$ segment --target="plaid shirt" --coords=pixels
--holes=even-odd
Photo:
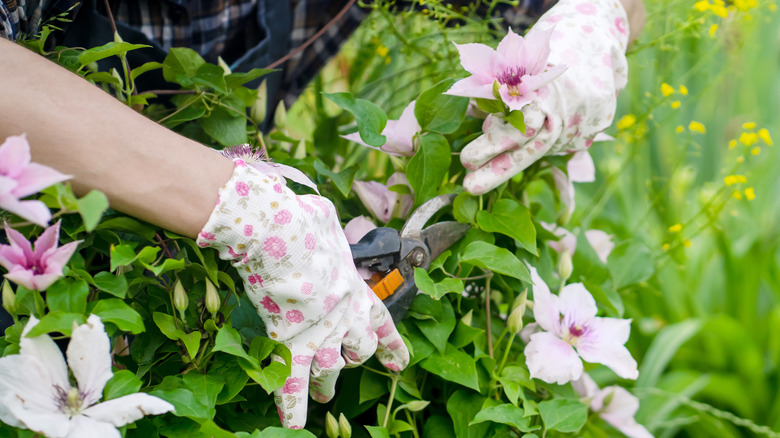
[[[229,63],[262,40],[263,36],[256,23],[258,0],[108,0],[116,20],[139,30],[152,40],[156,41],[166,50],[172,47],[190,47],[202,55],[207,61],[215,63],[219,55]],[[353,6],[340,21],[326,31],[322,37],[286,62],[282,89],[286,90],[289,97],[297,95],[333,55],[337,53],[341,45],[352,33],[367,14],[367,10]],[[0,0],[0,36],[12,40],[37,34],[40,22],[75,8],[80,0]],[[290,47],[297,48],[323,27],[347,4],[348,0],[291,0],[293,19]],[[516,30],[526,28],[556,0],[523,0],[518,7],[500,6],[505,23]],[[98,12],[106,14],[103,1],[96,1]],[[56,22],[57,27],[68,24]]]

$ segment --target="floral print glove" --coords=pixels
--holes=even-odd
[[[284,343],[292,352],[292,371],[283,388],[275,391],[275,399],[283,425],[289,428],[301,428],[305,425],[309,392],[314,400],[325,402],[333,397],[338,374],[343,367],[361,364],[374,354],[390,370],[399,371],[409,363],[409,353],[386,308],[356,272],[349,246],[332,203],[322,197],[311,195],[298,196],[286,187],[279,177],[266,175],[236,158],[233,176],[220,191],[218,203],[198,238],[198,245],[218,248],[220,258],[231,261],[243,278],[247,294],[265,323],[269,337]]]
[[[511,91],[513,84],[515,93],[510,96],[502,86],[500,91],[511,110],[514,105],[507,97],[523,103],[522,111],[525,117],[526,131],[525,135],[501,118],[491,115],[484,121],[483,134],[465,147],[460,156],[463,164],[471,172],[465,177],[464,188],[473,194],[482,194],[501,184],[545,155],[567,153],[587,149],[593,142],[595,136],[611,125],[615,113],[617,92],[623,89],[627,80],[627,64],[625,54],[629,35],[625,11],[618,0],[561,0],[544,15],[523,40],[528,44],[537,44],[547,39],[544,34],[549,34],[549,56],[547,60],[548,71],[557,71],[563,64],[567,68],[562,74],[542,87],[528,91],[530,102],[518,93],[526,94],[524,80],[532,82],[533,76],[519,77],[518,71],[525,72],[525,67],[511,67],[512,58],[504,59],[510,73],[493,72],[499,82],[507,82]],[[520,48],[519,58],[543,52],[543,48],[526,46]],[[462,60],[469,56],[468,52],[459,46]],[[466,79],[474,83],[479,73],[472,72],[472,77]],[[503,48],[499,45],[498,56]]]

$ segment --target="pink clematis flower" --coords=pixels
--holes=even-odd
[[[613,236],[601,230],[592,229],[585,231],[585,238],[594,250],[601,261],[606,264],[609,255],[616,245],[612,240]],[[569,255],[573,256],[577,246],[577,239],[571,232],[564,228],[545,222],[539,222],[543,227],[560,238],[561,240],[549,242],[550,247],[559,254],[564,251],[569,252]]]
[[[380,150],[394,156],[413,156],[415,152],[413,141],[414,136],[421,131],[421,127],[417,121],[414,113],[416,101],[412,101],[403,111],[398,120],[388,120],[382,133],[386,138],[385,144],[378,148],[365,144],[357,132],[342,136],[346,139],[370,148]]]
[[[455,83],[446,94],[477,98],[494,99],[493,86],[497,80],[499,87],[499,93],[504,103],[512,110],[519,110],[536,98],[539,89],[562,74],[566,70],[566,65],[548,66],[547,61],[550,54],[550,40],[553,30],[533,30],[524,38],[510,30],[495,50],[486,45],[476,43],[456,45],[460,55],[461,65],[472,75]]]
[[[30,148],[25,136],[9,136],[0,147],[0,208],[13,213],[40,226],[46,226],[51,218],[51,213],[42,201],[34,200],[21,201],[21,199],[36,193],[47,187],[70,178],[70,176],[65,175],[49,167],[31,162]]]
[[[552,167],[552,171],[554,182],[559,194],[561,202],[566,209],[566,213],[569,217],[574,212],[575,206],[575,191],[573,182],[584,183],[595,181],[595,167],[591,157],[587,151],[580,151],[573,154],[567,165],[567,173],[556,167]]]
[[[410,212],[413,205],[413,200],[412,195],[406,194],[402,194],[389,190],[389,187],[401,184],[410,186],[404,173],[396,172],[388,178],[386,185],[373,181],[354,181],[353,187],[358,196],[361,201],[374,216],[382,222],[387,223],[393,217],[405,218]]]
[[[652,434],[643,426],[636,421],[634,417],[639,407],[639,402],[636,397],[620,386],[611,386],[600,389],[588,374],[584,374],[581,378],[573,383],[573,387],[589,406],[590,410],[596,413],[603,419],[629,438],[652,438]]]
[[[218,152],[224,156],[233,159],[238,159],[243,160],[246,164],[251,166],[267,175],[276,175],[282,178],[283,180],[288,179],[311,188],[319,194],[317,186],[302,172],[296,168],[279,163],[272,162],[266,156],[264,149],[256,148],[249,144],[241,144],[226,148]]]
[[[0,245],[0,264],[9,271],[4,277],[31,290],[45,290],[54,282],[62,276],[63,268],[74,252],[80,241],[76,241],[57,247],[59,237],[60,221],[47,228],[36,240],[34,246],[18,232],[6,224],[5,229],[11,245]]]
[[[594,299],[581,283],[571,284],[564,286],[559,296],[553,295],[534,268],[530,268],[533,282],[534,317],[542,331],[530,335],[530,340],[524,351],[530,376],[551,383],[563,384],[580,378],[583,373],[583,364],[581,358],[589,362],[602,364],[610,368],[622,378],[634,379],[638,377],[637,364],[624,344],[628,340],[631,320],[612,318],[596,317],[597,309]]]

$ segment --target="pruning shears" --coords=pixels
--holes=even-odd
[[[455,194],[435,197],[425,203],[413,212],[401,230],[385,227],[376,228],[365,235],[358,243],[350,245],[356,267],[368,268],[372,275],[368,282],[374,292],[385,303],[395,323],[402,319],[412,302],[418,290],[414,280],[414,268],[427,269],[432,261],[453,244],[462,238],[471,226],[453,221],[439,222],[423,228],[432,217],[443,208],[452,204]]]

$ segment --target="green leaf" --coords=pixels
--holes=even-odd
[[[362,404],[369,401],[375,400],[387,393],[388,393],[388,389],[387,385],[388,379],[374,372],[364,369],[361,374],[359,385],[359,403]]]
[[[451,303],[446,299],[440,301],[441,305],[441,316],[437,318],[425,319],[416,321],[416,324],[425,336],[437,349],[440,353],[444,353],[447,346],[447,340],[455,327],[456,321],[455,314]],[[415,302],[419,303],[419,301],[425,300],[426,297],[416,297]]]
[[[120,299],[125,297],[128,289],[128,285],[125,276],[121,275],[117,276],[106,271],[101,271],[94,276],[93,280],[97,288],[113,295]]]
[[[233,113],[222,106],[217,106],[208,117],[198,118],[197,122],[208,135],[225,147],[240,144],[247,143],[247,137],[246,128],[247,122],[245,117]]]
[[[62,333],[66,336],[70,336],[72,332],[74,321],[79,325],[86,323],[86,319],[83,314],[67,313],[60,311],[53,311],[43,315],[36,326],[31,329],[27,336],[28,337],[33,337],[52,332],[58,332]]]
[[[450,79],[438,83],[431,88],[421,93],[416,101],[414,113],[417,120],[423,130],[443,134],[448,134],[456,131],[464,119],[469,102],[469,98],[444,94],[456,80]]]
[[[358,129],[362,141],[371,146],[378,147],[383,146],[387,138],[382,134],[387,122],[387,117],[384,111],[374,103],[364,99],[355,98],[351,93],[323,93],[323,95],[345,110],[351,113],[354,117],[358,125]]]
[[[152,47],[148,45],[138,44],[133,44],[125,42],[110,42],[101,46],[92,48],[85,51],[77,58],[83,67],[93,62],[113,56],[122,56],[130,51],[143,48]]]
[[[154,239],[156,229],[153,227],[147,224],[126,216],[121,216],[104,220],[97,226],[96,230],[113,230],[132,233],[145,238],[150,241]]]
[[[354,165],[347,168],[338,173],[331,170],[319,159],[314,161],[314,168],[318,173],[331,179],[331,180],[342,195],[348,199],[355,176],[359,169],[359,165]]]
[[[227,94],[226,84],[224,76],[224,70],[220,67],[213,64],[205,63],[198,68],[195,76],[192,80],[194,84],[201,85],[208,87],[220,94]]]
[[[451,395],[446,404],[446,409],[453,422],[456,438],[483,438],[486,434],[491,425],[487,424],[480,424],[469,426],[469,423],[482,408],[486,399],[479,394],[461,389]]]
[[[479,384],[475,361],[470,355],[455,347],[451,344],[447,344],[446,349],[444,354],[435,353],[420,363],[422,368],[446,380],[457,383],[479,392]]]
[[[216,405],[217,396],[221,391],[224,385],[220,380],[212,376],[190,372],[182,376],[182,380],[189,390],[190,389],[201,404],[208,407],[212,407]]]
[[[201,56],[193,50],[188,48],[172,48],[169,51],[163,63],[163,75],[166,81],[176,83],[186,87],[193,85],[192,77],[194,78],[198,70],[205,62]]]
[[[367,430],[372,438],[390,438],[389,432],[387,428],[379,426],[364,426]]]
[[[96,190],[92,190],[84,197],[76,201],[79,213],[82,217],[85,229],[87,232],[91,232],[98,224],[103,214],[108,207],[108,198],[101,192]]]
[[[113,298],[99,300],[91,312],[99,316],[105,322],[110,322],[115,324],[120,330],[137,334],[144,332],[145,328],[141,315],[123,301],[119,299]]]
[[[521,246],[533,255],[538,255],[536,244],[536,230],[532,221],[530,211],[525,207],[511,199],[502,199],[495,202],[491,211],[479,211],[477,214],[477,223],[482,230],[489,232],[496,232],[504,234],[517,240]]]
[[[507,366],[502,371],[501,376],[497,377],[501,383],[505,393],[510,402],[511,402],[516,406],[523,386],[532,391],[536,391],[536,385],[530,377],[528,370],[524,367],[518,366]]]
[[[46,302],[50,311],[60,311],[66,313],[74,313],[83,315],[86,311],[87,298],[89,294],[89,286],[85,280],[74,280],[70,278],[62,278],[50,286],[46,292]]]
[[[479,208],[477,199],[473,196],[466,192],[462,192],[456,196],[453,202],[453,215],[458,222],[465,223],[476,224],[476,215]]]
[[[228,89],[232,89],[239,86],[275,71],[277,70],[272,69],[268,69],[254,68],[247,72],[237,72],[228,74],[224,78]]]
[[[407,177],[410,184],[415,193],[415,205],[420,205],[436,195],[438,190],[447,174],[451,161],[451,153],[449,143],[441,134],[430,133],[419,137],[419,149],[409,162],[407,169]]]
[[[457,324],[454,332],[451,337],[450,342],[457,348],[462,348],[474,341],[478,337],[484,334],[484,330],[467,325],[460,319]]]
[[[216,403],[218,405],[227,403],[234,399],[245,386],[249,377],[240,366],[236,357],[225,355],[215,355],[210,364],[208,370],[208,374],[224,380],[225,385],[218,396]]]
[[[512,426],[523,432],[528,432],[539,429],[539,426],[531,426],[531,417],[524,417],[524,410],[511,404],[503,404],[498,406],[488,407],[478,412],[474,418],[468,425],[476,424],[487,421],[491,421],[496,423],[507,424]]]
[[[179,259],[165,259],[162,264],[156,266],[146,263],[141,263],[145,268],[151,271],[154,275],[159,277],[163,273],[184,268],[186,264],[185,260]]]
[[[655,387],[662,373],[677,351],[682,345],[698,333],[702,325],[700,320],[692,319],[673,324],[665,327],[656,335],[646,353],[642,362],[641,371],[635,385],[637,388],[644,387]]]
[[[257,364],[257,361],[246,353],[244,349],[241,337],[238,331],[230,326],[226,325],[221,327],[216,337],[214,346],[212,350],[213,352],[219,351],[244,359],[252,363]]]
[[[128,370],[120,370],[115,372],[112,378],[108,380],[103,392],[104,396],[104,400],[110,400],[138,392],[142,385],[141,380],[132,372]]]
[[[519,110],[512,110],[504,119],[511,124],[511,125],[517,129],[525,136],[526,130],[526,126],[524,120],[524,114]]]
[[[139,76],[144,73],[154,70],[158,69],[163,68],[163,64],[156,62],[146,62],[140,66],[135,68],[131,70],[130,75],[131,80],[134,81]]]
[[[121,87],[121,82],[118,78],[107,72],[95,72],[88,74],[84,78],[94,83],[105,83],[113,85],[116,87]]]
[[[214,415],[214,408],[207,407],[200,403],[191,390],[182,387],[177,388],[163,389],[152,390],[149,394],[160,398],[167,401],[173,405],[175,409],[173,415],[180,417],[186,417],[196,419],[211,419]]]
[[[620,289],[626,286],[643,282],[649,278],[654,272],[654,259],[652,254],[648,247],[642,243],[629,241],[616,246],[610,254],[608,258],[608,268],[613,279],[615,289]]]
[[[274,390],[283,386],[287,378],[290,374],[292,360],[290,351],[282,344],[266,337],[257,337],[252,340],[249,356],[256,358],[258,363],[273,353],[281,357],[284,362],[272,361],[265,367],[255,366],[244,360],[240,360],[239,364],[252,379],[263,387],[269,394]]]
[[[198,351],[201,338],[200,332],[196,331],[189,333],[187,333],[176,327],[175,320],[173,316],[158,312],[154,312],[153,317],[154,322],[163,334],[168,338],[174,340],[181,340],[191,358],[195,357]]]
[[[452,292],[459,293],[463,291],[464,287],[463,281],[459,279],[447,278],[438,283],[434,283],[425,269],[415,268],[414,275],[415,283],[420,291],[428,295],[437,300],[441,299],[445,295]]]
[[[469,263],[489,270],[513,277],[529,283],[531,283],[530,274],[526,266],[513,254],[507,250],[485,242],[479,241],[474,241],[468,245],[460,259],[461,262]]]
[[[551,430],[555,430],[566,433],[573,433],[578,431],[585,423],[587,419],[588,407],[584,404],[575,400],[557,399],[543,401],[537,405],[546,429]]]
[[[148,246],[143,248],[140,252],[136,254],[134,244],[122,244],[124,245],[111,246],[110,253],[110,268],[111,272],[115,271],[118,266],[125,266],[130,265],[137,261],[148,263],[150,263],[154,261],[160,249],[161,248]]]
[[[499,100],[479,98],[475,98],[477,105],[482,111],[489,113],[498,113],[503,114],[506,107],[504,103]]]
[[[173,128],[185,122],[202,118],[207,113],[209,109],[203,102],[203,97],[201,94],[193,96],[186,95],[172,96],[171,101],[176,104],[177,109],[172,113],[159,120],[159,122],[168,128]]]

